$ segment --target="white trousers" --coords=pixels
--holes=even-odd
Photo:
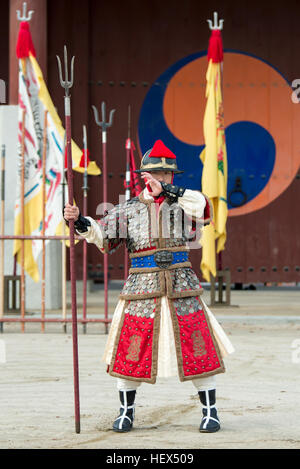
[[[212,376],[204,378],[198,378],[191,380],[197,391],[206,391],[214,389],[216,389],[216,379],[215,375],[212,375]],[[135,390],[142,384],[141,382],[117,378],[117,389],[120,391],[130,391]]]

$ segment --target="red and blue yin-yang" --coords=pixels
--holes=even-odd
[[[297,140],[297,133],[300,126],[300,109],[291,99],[292,87],[279,71],[269,63],[255,56],[238,51],[225,49],[223,67],[223,95],[225,131],[228,166],[228,184],[227,199],[230,216],[235,216],[245,214],[263,208],[279,196],[291,183],[295,177],[300,163],[300,146]],[[148,91],[140,112],[138,131],[140,149],[143,154],[152,147],[155,140],[160,139],[176,154],[178,167],[185,172],[175,176],[174,182],[187,188],[201,190],[202,163],[199,156],[205,145],[203,133],[203,120],[206,103],[205,91],[206,87],[207,52],[203,51],[185,57],[174,64],[161,74]]]

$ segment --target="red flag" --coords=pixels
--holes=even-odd
[[[84,168],[85,168],[85,151],[83,148],[79,166],[79,167]],[[68,166],[67,153],[67,148],[65,148],[65,168],[66,170]],[[90,162],[90,161],[89,157],[90,153],[88,149],[87,150],[86,166],[87,168]]]
[[[90,162],[89,156],[90,154],[89,150],[87,148],[86,163],[85,162],[85,149],[83,149],[82,152],[82,154],[79,166],[83,168],[87,168]]]

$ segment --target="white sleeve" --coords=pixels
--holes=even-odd
[[[183,210],[186,214],[194,219],[202,219],[204,214],[204,210],[206,205],[206,200],[204,196],[200,191],[194,190],[186,189],[182,197],[178,197],[178,203]]]
[[[92,225],[87,227],[87,232],[81,232],[77,231],[77,232],[81,237],[85,238],[88,243],[92,243],[96,245],[97,246],[99,250],[103,251],[103,239],[104,239],[102,231],[99,224],[92,218],[87,216],[88,217],[84,217],[89,220],[91,224]]]

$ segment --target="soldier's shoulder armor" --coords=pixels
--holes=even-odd
[[[141,206],[143,205],[139,199],[139,197],[133,197],[133,198],[125,202],[123,206],[125,211],[129,213],[139,212]]]
[[[128,201],[123,202],[116,205],[110,209],[105,211],[104,215],[117,213],[121,213],[122,212],[136,203],[139,202],[139,198],[138,197],[134,197]]]

